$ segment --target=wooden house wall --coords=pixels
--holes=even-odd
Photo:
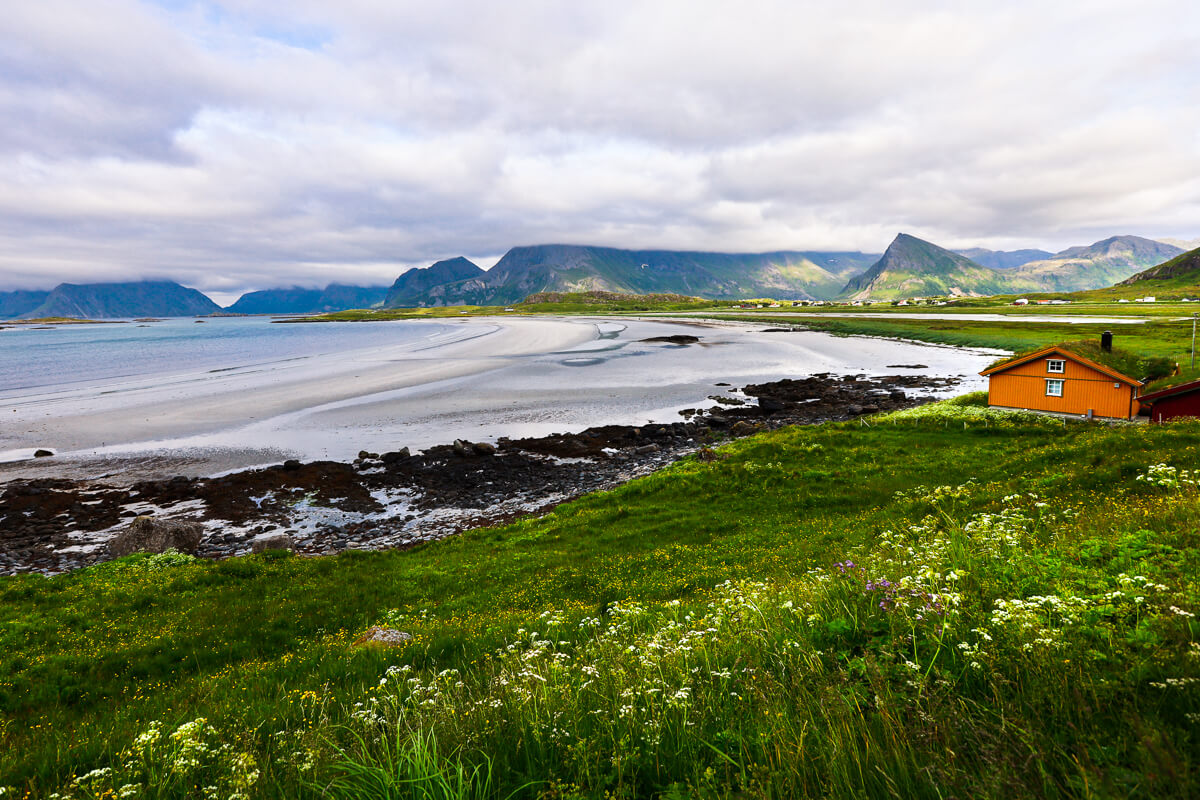
[[[1179,417],[1200,417],[1200,391],[1193,391],[1157,399],[1153,404],[1151,410],[1151,419],[1155,422],[1161,422],[1168,419]]]
[[[1067,358],[1064,373],[1048,373],[1046,358],[1040,358],[1005,371],[992,374],[989,380],[989,404],[995,406],[1050,411],[1072,414],[1086,414],[1090,409],[1097,416],[1113,418],[1128,418],[1137,412],[1137,404],[1133,397],[1134,387]],[[1063,396],[1056,397],[1046,395],[1046,379],[1064,379]]]

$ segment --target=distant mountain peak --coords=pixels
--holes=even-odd
[[[388,307],[409,307],[426,305],[431,296],[436,297],[440,288],[447,285],[480,278],[488,274],[484,270],[465,257],[460,256],[452,258],[440,260],[426,268],[412,267],[399,276],[388,291],[384,304]]]
[[[1069,248],[1053,256],[1054,259],[1066,259],[1125,258],[1150,263],[1167,259],[1184,252],[1182,248],[1161,242],[1133,235],[1116,235],[1101,240],[1089,245]]]
[[[978,264],[966,257],[906,233],[899,233],[879,260],[866,272],[850,280],[841,294],[850,299],[893,299],[922,296],[973,295],[994,293],[1001,284],[999,273]]]
[[[1030,262],[1051,258],[1053,254],[1047,251],[1038,249],[1021,249],[1009,251],[999,251],[977,247],[955,250],[958,254],[962,255],[983,266],[999,270],[1013,269]]]
[[[77,284],[63,283],[52,290],[38,307],[20,315],[27,318],[62,317],[105,319],[147,316],[194,316],[212,313],[221,309],[212,300],[197,290],[185,287],[171,281],[152,280],[145,281],[113,283]]]
[[[387,293],[387,286],[367,287],[331,283],[323,289],[296,286],[263,290],[246,293],[225,310],[235,313],[254,314],[289,314],[320,313],[359,308],[367,308],[382,305]]]

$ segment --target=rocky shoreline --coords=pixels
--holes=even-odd
[[[200,524],[195,554],[220,559],[280,545],[311,556],[348,550],[414,546],[475,527],[502,523],[523,515],[541,513],[580,495],[613,487],[657,469],[703,447],[782,426],[837,421],[921,404],[932,399],[926,392],[958,383],[953,379],[906,375],[877,377],[818,375],[735,388],[716,383],[713,409],[684,409],[681,421],[643,426],[598,426],[579,432],[488,443],[459,440],[414,454],[404,450],[379,454],[363,451],[353,463],[287,461],[280,465],[208,478],[177,477],[123,485],[56,478],[9,481],[0,493],[0,575],[27,572],[57,573],[113,558],[109,542],[139,516]]]

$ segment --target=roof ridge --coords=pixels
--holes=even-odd
[[[1131,377],[1070,350],[1056,343],[1024,355],[1017,355],[1005,361],[988,368],[980,372],[980,376],[986,376],[1025,364],[1051,352],[1055,352],[1117,379],[1131,384],[1136,387],[1141,387],[1145,385],[1142,381]]]

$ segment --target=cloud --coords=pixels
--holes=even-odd
[[[101,16],[84,0],[46,0],[15,5],[0,21],[0,36],[15,44],[0,53],[0,288],[48,286],[58,281],[172,277],[213,292],[338,281],[386,283],[407,267],[462,253],[489,263],[511,245],[552,242],[723,250],[882,249],[900,228],[949,246],[1062,247],[1121,232],[1194,238],[1200,205],[1199,70],[1195,69],[1200,9],[1182,0],[1072,4],[1022,2],[964,7],[943,2],[814,4],[756,0],[732,6],[714,1],[450,3],[298,0],[283,14],[267,0],[110,2]]]

